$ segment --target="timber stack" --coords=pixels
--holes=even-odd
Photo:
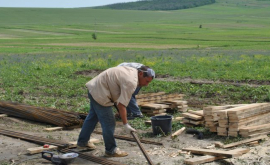
[[[231,136],[236,137],[240,135],[243,137],[251,137],[263,134],[266,134],[270,132],[268,125],[270,124],[269,118],[270,118],[270,103],[256,103],[254,104],[240,104],[224,106],[208,107],[205,108],[204,111],[206,126],[209,127],[211,132],[217,132],[218,135],[223,136]],[[211,116],[213,118],[210,118],[210,114]]]
[[[184,101],[183,98],[186,95],[180,94],[165,94],[165,92],[159,92],[157,93],[150,93],[137,95],[136,98],[138,104],[141,108],[141,110],[142,112],[152,116],[161,115],[167,112],[169,113],[182,112],[186,112],[188,107],[187,102],[188,101]]]
[[[185,124],[193,126],[200,126],[204,125],[204,117],[203,110],[194,111],[192,110],[187,111],[189,112],[182,113],[183,118],[184,116],[183,123]]]

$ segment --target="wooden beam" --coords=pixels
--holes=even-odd
[[[3,117],[7,117],[9,115],[5,114],[0,114],[0,118]]]
[[[49,131],[62,130],[64,128],[62,127],[52,127],[50,128],[44,128],[44,131]]]
[[[173,138],[181,134],[186,128],[187,127],[182,127],[182,128],[178,130],[170,136],[172,137],[170,138]]]
[[[189,110],[188,113],[194,114],[200,116],[204,116],[203,111],[204,110],[192,111],[194,110]]]
[[[232,143],[226,145],[222,144],[224,145],[220,145],[220,142],[215,143],[216,148],[217,147],[224,148],[229,148],[237,146],[242,144],[249,143],[254,141],[258,141],[259,140],[268,138],[268,137],[267,135],[263,135],[258,137],[257,137],[244,140]]]
[[[184,162],[189,165],[196,165],[209,162],[222,159],[226,159],[228,157],[221,156],[217,156],[205,155],[207,156],[202,156],[189,159],[186,159]],[[249,149],[234,149],[236,150],[231,150],[232,152],[236,152],[240,154],[241,155],[246,153],[249,152]]]
[[[184,151],[190,151],[191,153],[203,155],[221,156],[229,158],[240,156],[242,154],[238,154],[240,153],[232,150],[230,151],[215,150],[205,149],[199,149],[192,147],[187,148],[181,149]],[[249,149],[248,150],[249,152]]]
[[[39,147],[29,148],[27,150],[29,154],[35,154],[40,153],[44,151],[56,149],[59,147],[53,145],[49,145],[49,148],[43,148],[43,146]]]
[[[190,119],[198,120],[202,120],[204,118],[202,116],[194,115],[196,114],[186,113],[182,113],[183,116]]]

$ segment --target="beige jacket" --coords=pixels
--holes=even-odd
[[[104,71],[96,77],[86,83],[86,87],[87,87],[94,100],[103,106],[111,106],[115,103],[112,102],[120,103],[119,102],[125,106],[127,106],[129,103],[133,93],[138,85],[138,70],[130,67],[119,66],[117,67],[110,68]]]

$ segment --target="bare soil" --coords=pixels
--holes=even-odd
[[[165,165],[182,164],[186,158],[195,157],[191,154],[185,153],[181,153],[182,148],[188,147],[209,148],[209,147],[215,149],[212,144],[216,141],[211,137],[207,137],[203,140],[199,140],[193,135],[183,133],[183,134],[172,140],[169,136],[154,136],[144,137],[143,139],[164,143],[160,146],[148,144],[143,144],[144,148],[147,152],[152,161],[156,164]],[[40,147],[40,145],[27,141],[2,135],[0,135],[0,165],[22,165],[53,164],[49,161],[41,158],[41,154],[37,154],[31,155],[27,153],[27,148]],[[80,132],[80,128],[69,130],[63,130],[51,132],[44,131],[43,128],[52,127],[54,126],[42,123],[34,122],[27,120],[10,117],[2,117],[0,120],[0,128],[42,137],[52,139],[68,142],[76,141]],[[215,165],[220,164],[259,164],[263,165],[270,164],[270,140],[262,141],[258,146],[251,146],[243,145],[239,147],[250,148],[250,152],[239,157],[212,162],[207,164]],[[105,158],[109,160],[112,160],[131,165],[136,164],[142,165],[148,163],[140,149],[136,143],[123,140],[116,139],[118,147],[122,150],[127,151],[129,155],[123,158]],[[269,81],[261,81],[235,82],[227,80],[221,81],[197,80],[193,80],[189,78],[181,79],[183,78],[175,78],[168,75],[157,75],[157,79],[162,80],[166,78],[166,81],[177,81],[201,84],[199,83],[219,83],[240,85],[244,85],[246,84],[254,86],[263,85],[269,85]],[[86,152],[86,154],[92,154],[98,157],[104,158],[104,144],[101,135],[93,133],[92,138],[100,139],[101,143],[97,144],[96,143],[97,149],[93,151]],[[86,70],[74,73],[86,76],[94,77],[104,70]],[[71,164],[98,164],[79,158],[78,158]],[[120,136],[126,135],[122,128],[122,124],[117,124],[115,135],[122,135]],[[196,98],[190,98],[189,103],[191,104],[202,105],[205,103],[200,100],[196,100]],[[152,134],[152,130],[150,127],[147,131],[137,130],[139,135],[146,133]],[[95,130],[101,131],[99,124]],[[56,151],[52,151],[56,154],[60,154]],[[203,100],[206,102],[209,100],[205,99]]]
[[[213,81],[215,80],[197,79],[193,79],[189,77],[184,78],[174,77],[167,74],[163,75],[164,74],[157,74],[156,77],[157,80],[164,81],[176,81],[184,83],[201,84],[222,84],[229,85],[242,86],[244,85],[252,87],[257,87],[263,85],[270,85],[270,81],[266,80],[243,80],[239,81],[233,80],[219,80]],[[95,70],[88,70],[78,71],[74,74],[80,75],[83,75],[89,77],[94,77],[101,73],[103,70],[93,69]]]
[[[164,165],[183,164],[184,159],[194,157],[190,154],[181,154],[181,149],[186,147],[213,148],[214,140],[210,138],[201,140],[192,135],[184,133],[172,140],[169,136],[164,137],[152,136],[148,138],[142,138],[144,139],[163,143],[163,146],[159,146],[150,144],[143,144],[144,148],[147,152],[152,161],[156,164]],[[2,135],[0,135],[0,164],[3,165],[9,164],[24,165],[28,165],[53,164],[49,161],[41,158],[41,154],[36,154],[32,155],[28,154],[27,149],[34,147],[40,147],[40,145],[15,138]],[[67,142],[76,141],[80,132],[80,128],[71,130],[63,130],[51,132],[42,131],[44,128],[53,126],[41,123],[10,117],[2,117],[0,120],[0,128],[19,132],[51,139],[61,140]],[[207,163],[212,165],[221,164],[269,164],[270,158],[270,148],[269,150],[270,141],[267,140],[254,147],[243,145],[239,147],[250,148],[250,152],[237,158],[233,158]],[[105,158],[109,160],[112,160],[131,165],[140,164],[138,165],[148,164],[143,154],[136,143],[123,140],[116,139],[118,147],[122,150],[126,151],[130,154],[126,157],[120,158]],[[101,135],[93,133],[92,138],[100,139],[101,143],[97,144],[96,143],[97,149],[93,151],[85,152],[85,154],[92,154],[98,157],[104,158],[104,144]],[[79,158],[76,158],[72,164],[98,164],[93,162]],[[122,128],[122,124],[117,123],[116,134],[122,136],[126,135]],[[148,132],[152,134],[152,129],[150,128],[146,131],[137,130],[139,134]],[[97,131],[101,131],[99,124],[96,129]],[[52,151],[56,154],[61,154],[56,151]]]

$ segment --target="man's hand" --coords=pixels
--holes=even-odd
[[[137,131],[133,128],[132,128],[128,123],[124,125],[125,132],[126,131],[129,135],[131,132],[135,132]]]

